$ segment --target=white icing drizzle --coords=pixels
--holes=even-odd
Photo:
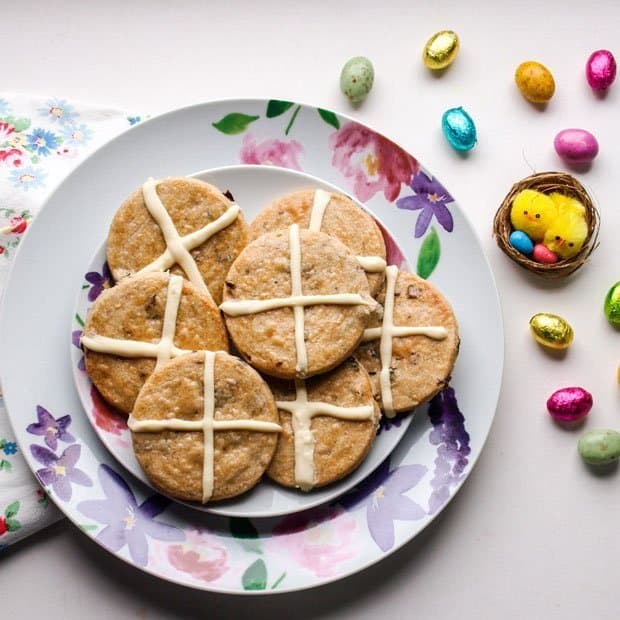
[[[299,297],[303,295],[301,274],[301,248],[299,228],[298,225],[292,225],[289,229],[290,272],[291,278],[291,296],[295,297]],[[296,354],[296,371],[302,375],[306,373],[308,368],[307,350],[306,349],[304,333],[305,329],[304,320],[304,307],[300,305],[293,305],[294,319],[295,340]]]
[[[210,351],[205,351],[204,358],[203,381],[203,416],[202,421],[203,443],[202,491],[202,504],[206,503],[213,494],[214,480],[214,429],[213,425],[214,421],[215,397],[215,353]]]
[[[356,256],[356,258],[362,267],[366,272],[375,273],[379,273],[383,272],[386,268],[387,264],[385,260],[379,256]]]
[[[367,342],[380,338],[380,358],[381,362],[380,379],[380,387],[384,413],[389,419],[395,416],[393,401],[390,374],[390,368],[392,356],[392,338],[416,335],[423,335],[436,340],[444,340],[448,334],[446,328],[439,326],[419,327],[395,326],[393,320],[396,281],[398,276],[398,268],[392,264],[386,268],[386,290],[382,326],[378,328],[370,328],[364,331],[363,342]]]
[[[173,344],[176,327],[176,320],[182,294],[183,278],[177,275],[170,275],[168,283],[166,304],[161,337],[158,343],[154,343],[112,338],[96,334],[92,336],[82,335],[80,341],[83,346],[94,352],[110,354],[128,358],[138,358],[145,357],[157,359],[156,367],[173,357],[177,357],[192,352],[177,347]]]
[[[211,298],[209,291],[195,261],[190,252],[210,238],[231,224],[238,216],[240,209],[237,204],[232,204],[225,213],[209,224],[183,237],[180,236],[170,216],[157,193],[157,181],[150,177],[142,186],[142,191],[145,204],[150,214],[161,229],[167,248],[164,253],[148,265],[141,269],[138,273],[154,271],[163,271],[171,267],[174,263],[178,263],[194,286]]]
[[[315,232],[321,231],[325,211],[331,200],[332,194],[320,189],[314,191],[313,202],[311,209],[308,229]],[[386,267],[386,261],[379,256],[357,256],[356,258],[366,272],[375,273],[380,273],[384,271]]]
[[[260,432],[281,432],[281,425],[260,420],[245,419],[225,420],[215,420],[215,364],[216,352],[204,351],[203,391],[203,417],[199,420],[186,420],[173,418],[157,419],[145,419],[137,420],[130,415],[128,421],[128,427],[132,432],[139,433],[159,432],[164,430],[181,431],[201,431],[203,435],[202,499],[202,503],[206,503],[212,496],[214,484],[214,431],[241,430]]]
[[[293,296],[282,298],[274,298],[262,300],[228,300],[224,302],[219,306],[222,311],[229,316],[240,316],[260,313],[279,308],[300,306],[301,307],[317,305],[373,305],[360,295],[355,293],[340,293],[338,294],[312,295],[305,295]]]
[[[291,285],[291,296],[286,298],[275,298],[263,300],[230,300],[220,304],[220,309],[229,316],[238,316],[258,313],[282,307],[292,307],[294,314],[295,344],[296,350],[296,372],[304,375],[307,371],[308,364],[304,333],[304,306],[324,304],[331,305],[356,305],[369,304],[361,295],[352,293],[324,295],[303,295],[301,273],[301,246],[299,228],[298,224],[294,224],[289,227],[289,242]]]
[[[311,428],[312,419],[316,416],[323,415],[341,419],[358,421],[372,419],[375,410],[372,405],[349,407],[342,407],[319,401],[309,401],[305,382],[301,380],[295,380],[296,398],[292,401],[276,401],[278,408],[287,411],[291,414],[294,439],[295,465],[295,482],[302,490],[307,491],[313,488],[315,481],[314,456],[314,438]]]
[[[312,206],[310,215],[309,230],[316,232],[321,231],[322,223],[325,211],[332,197],[331,193],[325,191],[317,188],[314,193]]]
[[[156,368],[170,359],[176,327],[176,322],[183,286],[183,279],[179,276],[171,276],[169,282],[162,331],[157,358]]]

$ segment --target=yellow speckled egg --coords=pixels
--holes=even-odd
[[[546,103],[553,97],[555,90],[555,82],[552,73],[543,65],[534,61],[528,61],[520,64],[515,73],[515,80],[518,87],[525,98],[534,103]]]
[[[436,70],[440,70],[449,66],[455,58],[459,49],[459,39],[456,33],[450,30],[445,30],[436,33],[429,39],[424,48],[423,53],[423,62],[429,69]]]
[[[572,343],[574,335],[573,329],[567,321],[558,315],[546,313],[539,313],[530,318],[530,325],[531,331],[536,341],[542,345],[550,348],[560,350],[568,348]]]

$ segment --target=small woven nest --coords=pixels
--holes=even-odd
[[[493,234],[500,249],[511,259],[525,269],[547,279],[556,279],[565,277],[577,270],[587,261],[590,255],[598,245],[599,219],[599,214],[591,198],[583,186],[570,174],[558,172],[544,172],[529,176],[514,184],[496,213],[493,226]],[[577,199],[583,204],[586,210],[586,219],[588,227],[588,235],[580,252],[575,256],[569,259],[565,259],[552,264],[545,264],[537,262],[512,247],[509,242],[509,237],[513,230],[510,218],[510,214],[512,203],[517,194],[524,189],[531,189],[547,194],[554,192],[558,192]]]

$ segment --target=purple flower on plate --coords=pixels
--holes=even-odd
[[[347,509],[354,509],[362,506],[366,507],[368,529],[373,539],[383,552],[387,551],[393,547],[395,542],[394,520],[418,520],[424,517],[426,513],[417,503],[403,494],[416,486],[427,472],[427,468],[422,465],[404,465],[391,470],[389,456],[371,475],[360,483],[355,489],[337,501]]]
[[[81,446],[77,444],[73,444],[65,449],[60,457],[45,447],[36,445],[30,445],[31,453],[36,460],[46,467],[39,469],[36,473],[43,486],[50,486],[59,498],[65,501],[70,501],[72,494],[71,483],[83,486],[92,486],[92,480],[81,470],[74,466],[80,458]]]
[[[37,405],[36,409],[39,422],[28,425],[26,431],[35,435],[44,436],[44,440],[47,446],[53,450],[57,450],[57,444],[58,440],[68,443],[73,443],[76,439],[67,430],[71,423],[71,415],[66,415],[56,419],[42,406]]]
[[[82,351],[81,342],[80,343],[81,336],[83,332],[82,330],[74,330],[71,335],[72,341],[73,346],[74,346]],[[84,356],[82,356],[78,362],[77,366],[79,370],[84,371],[86,370]]]
[[[429,514],[434,514],[449,500],[451,487],[459,482],[468,463],[468,457],[470,453],[470,438],[465,428],[465,418],[459,409],[454,390],[448,387],[436,395],[429,404],[428,412],[433,428],[429,437],[431,444],[438,446],[433,478],[430,483],[433,491],[429,500]]]
[[[148,537],[163,541],[181,541],[185,539],[185,533],[177,527],[154,520],[172,501],[160,495],[152,495],[139,505],[131,489],[122,477],[108,466],[102,463],[98,470],[99,481],[105,495],[106,499],[82,501],[77,507],[82,514],[106,526],[97,534],[97,540],[112,552],[117,552],[127,545],[132,561],[141,566],[146,566],[148,562]]]
[[[88,300],[91,302],[95,301],[105,288],[109,288],[111,281],[111,272],[106,261],[103,265],[101,273],[95,272],[89,272],[85,274],[85,280],[91,284],[90,288],[88,292]]]
[[[453,218],[446,205],[455,200],[440,183],[423,171],[419,171],[412,179],[410,186],[415,193],[397,200],[397,207],[405,210],[421,211],[416,222],[415,233],[416,238],[422,237],[428,228],[433,216],[447,232],[453,231]]]
[[[395,427],[400,427],[405,417],[410,414],[410,412],[406,412],[401,414],[398,414],[392,418],[382,415],[379,422],[379,426],[377,432],[377,436],[383,431],[388,431]]]

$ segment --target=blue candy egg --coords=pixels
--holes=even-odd
[[[461,107],[448,109],[442,116],[442,129],[445,136],[448,141],[453,148],[459,151],[467,151],[473,148],[477,140],[477,134],[475,125],[472,119],[466,111]]]
[[[534,244],[530,238],[525,232],[518,230],[512,232],[509,238],[509,244],[513,247],[518,251],[523,254],[528,255],[532,254],[534,248]]]

